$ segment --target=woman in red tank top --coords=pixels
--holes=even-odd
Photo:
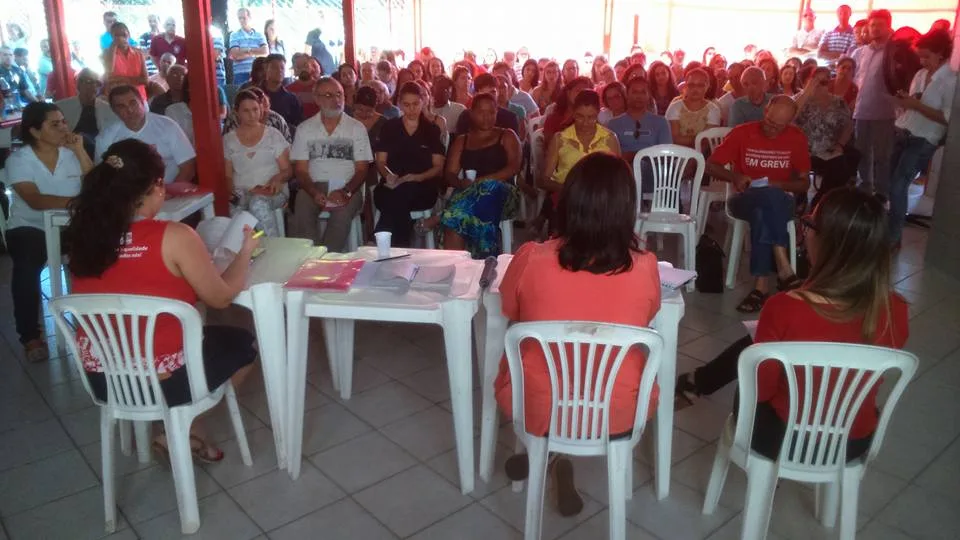
[[[73,292],[80,294],[130,294],[168,298],[194,304],[198,299],[215,308],[226,308],[245,286],[252,252],[259,244],[248,229],[240,253],[222,275],[216,269],[203,242],[194,230],[181,223],[154,220],[165,199],[164,162],[153,147],[135,139],[125,139],[110,146],[103,162],[92,169],[84,179],[80,194],[68,204],[72,219],[64,233],[69,252],[69,269],[73,276]],[[208,387],[214,390],[230,379],[237,385],[249,371],[256,356],[253,336],[243,328],[208,326],[204,329],[203,352]],[[154,335],[154,362],[167,405],[172,407],[193,401],[184,364],[182,328],[175,316],[167,315],[158,318]],[[78,347],[88,379],[98,400],[108,401],[108,390],[102,366],[86,337],[78,333]],[[224,456],[220,450],[205,443],[196,422],[192,428],[191,443],[195,459],[206,462],[219,461]],[[153,443],[154,450],[164,458],[167,454],[165,437],[161,434]]]

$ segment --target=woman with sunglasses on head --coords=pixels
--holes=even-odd
[[[216,309],[226,308],[247,284],[252,252],[260,245],[249,227],[245,228],[243,244],[232,263],[221,273],[215,266],[198,232],[183,223],[155,220],[165,200],[164,162],[152,146],[135,139],[127,139],[112,144],[105,153],[103,161],[85,176],[80,194],[67,205],[72,219],[64,231],[74,294],[122,294],[161,297],[193,304],[199,300]],[[203,363],[209,389],[217,389],[229,379],[237,386],[250,370],[257,354],[253,336],[242,328],[207,325],[203,331]],[[193,398],[185,364],[181,323],[172,316],[159,316],[153,338],[154,363],[166,404],[171,407],[191,402]],[[78,352],[92,391],[98,400],[108,401],[109,386],[98,353],[81,334],[77,341]],[[195,460],[210,463],[223,460],[223,452],[205,440],[196,422],[191,428],[190,445]],[[169,454],[164,434],[153,441],[153,451],[168,462]]]
[[[810,149],[812,170],[821,177],[821,183],[816,195],[811,204],[811,208],[815,207],[822,196],[836,188],[847,185],[856,172],[860,154],[850,145],[854,125],[850,109],[840,97],[831,94],[829,89],[830,73],[828,68],[822,67],[815,70],[802,91],[796,98],[798,110],[794,123],[803,130],[808,140]]]
[[[753,343],[799,341],[853,343],[902,349],[908,337],[908,303],[892,288],[889,237],[885,207],[879,199],[852,188],[841,188],[826,194],[810,216],[803,218],[805,243],[811,262],[810,275],[798,289],[780,293],[768,299],[761,313],[754,341],[746,337],[735,343],[714,360],[690,373],[679,375],[676,388],[677,408],[688,406],[698,397],[712,394],[737,379],[739,354]],[[777,459],[784,436],[790,403],[787,379],[777,362],[761,363],[758,374],[758,404],[752,443],[753,450],[770,459]],[[867,451],[878,422],[875,387],[868,395],[853,423],[847,450],[847,460],[855,459]],[[820,388],[820,382],[816,376],[814,381],[797,381],[811,388]]]
[[[529,242],[520,247],[506,271],[501,287],[504,315],[514,322],[549,321],[591,321],[647,327],[660,308],[660,286],[656,256],[640,249],[638,239],[634,232],[638,195],[631,168],[617,156],[604,152],[587,154],[571,168],[561,189],[556,214],[557,236],[543,243]],[[540,436],[548,435],[550,419],[551,382],[542,351],[532,343],[525,343],[522,350],[525,425],[528,432]],[[614,439],[631,431],[634,425],[640,379],[646,359],[637,351],[626,357],[612,388],[609,432]],[[567,458],[558,456],[550,464],[559,511],[564,517],[581,512],[584,503],[574,487],[573,465]],[[494,385],[497,402],[507,416],[512,416],[512,382],[505,358]],[[529,470],[527,454],[519,454],[507,459],[506,474],[513,480],[524,480]],[[656,409],[658,390],[651,395],[650,416]],[[558,294],[558,291],[576,291],[572,294]]]

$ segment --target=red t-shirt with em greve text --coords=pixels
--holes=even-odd
[[[788,293],[779,293],[766,301],[761,313],[754,342],[758,343],[767,342],[810,341],[864,344],[901,349],[907,340],[909,319],[907,302],[900,295],[892,294],[890,298],[890,316],[882,314],[872,343],[865,343],[862,336],[862,317],[856,317],[851,320],[840,322],[832,321],[822,316],[806,301],[792,296]],[[757,374],[757,402],[768,402],[776,411],[778,415],[785,423],[789,417],[790,397],[788,382],[780,363],[775,361],[767,361],[760,364]],[[878,422],[876,398],[882,378],[868,393],[851,427],[850,439],[863,439],[875,432]],[[798,415],[803,409],[803,399],[806,383],[802,368],[795,369],[799,401],[797,405]],[[813,370],[811,420],[814,414],[822,372],[820,368]],[[839,373],[834,371],[828,390],[832,393]],[[844,385],[849,385],[853,379],[853,374],[847,374]],[[820,309],[831,309],[824,305]],[[868,377],[864,375],[864,383]]]
[[[808,140],[802,131],[794,125],[787,126],[781,134],[772,139],[763,134],[760,122],[750,122],[736,127],[726,136],[709,157],[709,161],[718,165],[732,164],[734,171],[747,175],[752,179],[767,177],[772,184],[790,181],[791,171],[796,171],[802,179],[811,168]]]

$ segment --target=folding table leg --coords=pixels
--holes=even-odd
[[[299,478],[302,454],[303,424],[309,325],[309,319],[304,312],[304,293],[300,291],[288,291],[286,295],[287,323],[286,408],[285,441],[286,445],[288,470],[292,479]]]
[[[285,449],[286,416],[285,412],[287,407],[284,397],[287,393],[285,381],[286,381],[287,354],[285,338],[283,292],[277,283],[265,283],[251,287],[251,307],[257,338],[268,404],[268,408],[278,461],[278,467],[282,470],[287,468],[287,453]]]
[[[451,301],[443,304],[442,321],[453,414],[461,492],[466,495],[474,490],[474,457],[473,434],[472,389],[471,321],[473,313],[463,301]]]
[[[676,381],[677,343],[678,336],[679,316],[674,310],[679,309],[676,305],[664,304],[651,326],[661,334],[664,342],[662,362],[658,375],[658,383],[660,387],[660,395],[655,427],[655,487],[657,497],[660,501],[669,495],[674,418],[673,399]]]

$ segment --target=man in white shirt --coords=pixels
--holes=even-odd
[[[344,113],[344,94],[341,84],[331,77],[321,77],[314,86],[313,96],[321,112],[301,123],[298,129],[290,156],[300,189],[296,198],[294,215],[291,225],[291,236],[310,239],[334,252],[341,252],[345,250],[351,222],[362,207],[362,193],[365,176],[373,155],[367,131],[363,124]],[[323,210],[330,213],[324,234],[320,236],[318,217]]]
[[[894,169],[891,176],[890,197],[890,221],[891,239],[895,246],[899,244],[907,210],[908,190],[917,173],[923,170],[946,135],[957,82],[957,73],[951,69],[952,38],[948,32],[937,29],[917,39],[916,48],[923,68],[913,78],[908,94],[897,96],[898,105],[903,111],[895,122],[895,139],[893,157]]]
[[[120,121],[100,132],[96,139],[95,161],[99,163],[108,147],[119,140],[133,138],[154,146],[165,163],[164,182],[168,184],[175,182],[191,182],[195,175],[195,151],[189,140],[177,123],[172,119],[146,111],[144,103],[139,93],[133,86],[121,85],[113,88],[109,94],[109,105]]]
[[[787,55],[804,57],[813,56],[818,52],[821,40],[824,34],[824,30],[815,28],[815,15],[813,11],[808,9],[804,12],[801,27],[795,34],[790,46],[787,51]]]

